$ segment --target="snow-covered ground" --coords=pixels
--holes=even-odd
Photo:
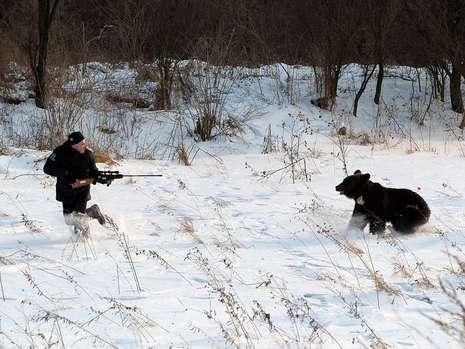
[[[465,315],[456,302],[465,298],[465,180],[465,145],[459,132],[451,126],[458,120],[436,101],[427,113],[428,96],[416,89],[412,99],[412,83],[399,79],[387,79],[384,86],[384,102],[380,111],[372,102],[374,85],[370,85],[361,102],[359,116],[355,119],[349,112],[358,79],[356,71],[347,71],[341,84],[336,112],[324,112],[310,104],[309,74],[301,72],[293,106],[276,92],[275,79],[264,79],[258,87],[255,79],[237,82],[226,108],[232,111],[252,106],[257,112],[240,136],[196,144],[197,154],[190,167],[156,157],[152,160],[121,159],[110,168],[126,174],[160,174],[164,177],[118,179],[109,187],[98,185],[92,187],[92,201],[113,218],[118,228],[91,223],[91,239],[76,242],[63,220],[60,203],[55,201],[54,179],[40,173],[48,152],[10,148],[0,158],[0,348],[28,347],[73,348],[107,347],[128,348],[331,348],[390,347],[399,348],[460,347],[465,330],[459,316]],[[432,210],[430,222],[413,235],[403,236],[391,231],[382,236],[345,230],[354,204],[333,189],[344,177],[343,158],[350,173],[358,169],[371,174],[372,180],[386,186],[410,188],[423,196]],[[9,114],[26,118],[32,101],[8,110]],[[151,125],[152,138],[166,136],[166,129]],[[337,138],[335,131],[345,125],[351,132],[350,137]],[[409,116],[425,114],[425,124],[420,127]],[[165,115],[147,111],[141,117],[160,120]],[[108,165],[98,164],[100,169],[110,169]],[[268,143],[270,152],[261,152]]]

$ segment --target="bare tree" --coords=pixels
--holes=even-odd
[[[445,102],[445,88],[447,73],[447,68],[442,64],[432,64],[427,66],[427,70],[430,76],[431,80],[433,97],[440,100],[441,102]]]
[[[229,54],[224,64],[256,66],[277,63],[302,64],[317,67],[322,77],[321,98],[330,109],[336,97],[339,78],[343,68],[349,63],[357,63],[363,66],[377,67],[377,79],[374,103],[380,102],[386,64],[439,67],[430,71],[439,95],[443,95],[440,80],[443,73],[448,72],[452,109],[459,113],[464,110],[460,87],[465,71],[465,3],[461,0],[383,0],[351,0],[344,2],[336,0],[240,0],[226,3],[212,0],[45,0],[1,0],[0,5],[0,35],[24,50],[23,55],[28,58],[36,94],[36,104],[41,107],[47,106],[47,63],[61,62],[63,52],[73,56],[72,63],[79,63],[89,59],[153,63],[152,68],[158,83],[153,102],[157,109],[172,109],[174,92],[180,60],[199,58],[193,44],[205,39],[209,42],[221,32],[225,40],[233,36],[234,40],[229,42]],[[368,81],[364,79],[354,102],[354,113],[359,98]],[[364,76],[371,79],[371,68]],[[53,30],[51,24],[60,30]]]
[[[461,91],[461,80],[462,76],[465,76],[465,61],[464,63],[465,54],[464,50],[465,46],[463,42],[465,38],[465,2],[458,0],[447,0],[447,25],[451,45],[449,50],[452,67],[450,74],[450,93],[452,108],[456,113],[463,113],[464,109]],[[461,123],[460,127],[465,128],[465,116]]]
[[[354,100],[353,111],[353,116],[357,116],[358,107],[358,103],[362,95],[365,90],[368,83],[376,68],[375,64],[374,66],[366,65],[362,65],[363,74],[362,81],[360,87],[357,92]]]
[[[107,38],[107,46],[111,54],[115,54],[129,61],[144,60],[144,56],[151,37],[153,22],[152,22],[154,13],[158,10],[157,5],[160,1],[154,1],[152,6],[149,1],[143,0],[114,1],[110,0],[93,0],[92,5],[97,11],[97,16],[104,21],[99,26],[109,28],[109,35]]]
[[[35,81],[35,102],[37,107],[42,108],[46,108],[47,94],[46,77],[48,45],[49,45],[49,37],[52,24],[60,0],[38,0],[38,41],[37,45],[31,44],[30,49],[30,62]]]
[[[378,68],[375,94],[374,99],[374,104],[379,104],[381,96],[383,79],[384,79],[384,72],[386,61],[389,58],[386,52],[389,52],[393,45],[392,41],[394,41],[398,38],[392,37],[392,27],[396,25],[399,11],[401,11],[401,5],[400,0],[387,0],[383,1],[369,0],[367,3],[367,13],[370,13],[367,19],[367,23],[370,33],[370,41],[372,41],[373,57]]]
[[[8,32],[9,36],[24,53],[27,57],[28,64],[31,70],[34,83],[35,97],[35,103],[40,108],[46,107],[47,91],[47,59],[52,25],[60,0],[35,0],[15,1],[5,0],[4,6],[5,16],[2,23]]]
[[[323,0],[313,0],[308,10],[312,19],[308,24],[312,36],[311,46],[315,51],[309,54],[313,57],[310,59],[322,68],[324,82],[323,85],[322,98],[330,109],[333,107],[337,93],[337,89],[339,80],[343,67],[350,62],[353,57],[356,39],[359,35],[359,17],[353,5],[348,3],[334,0],[329,1]]]
[[[461,80],[465,75],[465,2],[461,0],[434,0],[426,2],[419,0],[405,2],[405,6],[417,30],[415,39],[416,43],[421,42],[421,47],[428,46],[434,48],[428,52],[430,64],[439,65],[449,78],[450,96],[452,110],[458,113],[464,113],[464,108],[461,91]],[[460,125],[460,129],[465,127],[465,116]]]

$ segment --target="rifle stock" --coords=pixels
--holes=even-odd
[[[72,188],[75,189],[88,185],[93,184],[97,183],[96,182],[94,178],[87,178],[85,179],[78,179],[73,183],[71,185]]]

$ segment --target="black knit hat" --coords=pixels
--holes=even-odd
[[[68,143],[72,145],[79,143],[85,138],[82,134],[81,132],[77,131],[76,132],[72,132],[72,133],[68,135]]]

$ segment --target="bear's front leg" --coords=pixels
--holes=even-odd
[[[369,224],[369,230],[371,234],[378,234],[383,233],[386,227],[386,222],[375,218],[371,218]]]
[[[363,231],[369,222],[369,221],[368,217],[366,213],[360,205],[356,204],[353,211],[352,216],[350,220],[348,225],[347,230],[352,230],[357,229]]]

